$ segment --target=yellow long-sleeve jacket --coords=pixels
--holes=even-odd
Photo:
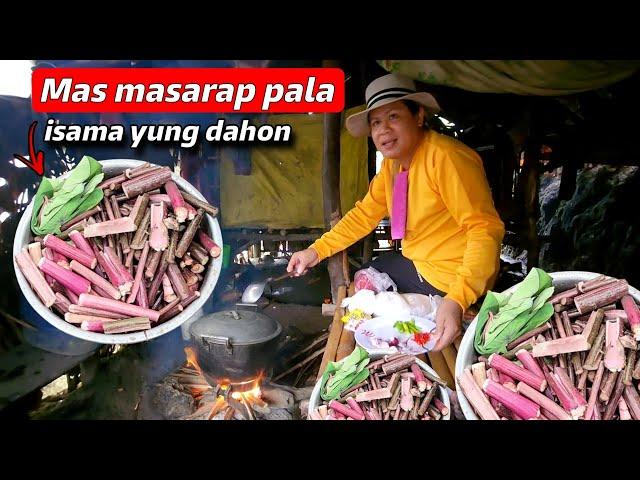
[[[406,230],[402,245],[402,254],[413,261],[418,272],[434,287],[447,293],[446,297],[455,301],[465,310],[492,287],[498,271],[500,248],[504,233],[504,225],[495,209],[481,159],[475,151],[455,139],[429,130],[415,153],[409,168]],[[348,247],[371,232],[391,210],[395,161],[385,158],[380,171],[371,182],[368,193],[340,221],[337,225],[311,245],[321,260]]]

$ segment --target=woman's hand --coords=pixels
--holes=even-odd
[[[291,258],[287,267],[287,272],[295,272],[295,276],[303,275],[309,270],[307,269],[319,264],[317,251],[311,248],[307,248],[307,249],[300,251],[294,253]]]
[[[436,330],[434,335],[437,340],[435,345],[432,351],[439,351],[452,343],[461,333],[462,309],[458,303],[452,300],[445,298],[439,307],[436,316]]]

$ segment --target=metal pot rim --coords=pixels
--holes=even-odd
[[[276,329],[273,333],[266,337],[248,341],[235,342],[230,339],[229,340],[230,345],[234,347],[237,346],[246,346],[264,343],[268,342],[278,337],[282,333],[283,329],[279,322],[275,322],[276,324]],[[202,339],[205,338],[213,338],[201,335],[195,335],[191,330],[191,325],[189,326],[191,340],[199,344],[203,344]],[[229,337],[219,336],[219,338],[227,338]]]
[[[231,309],[214,312],[200,318],[189,325],[189,335],[192,340],[198,343],[204,343],[201,339],[216,339],[216,343],[223,343],[229,346],[235,346],[254,345],[268,342],[278,337],[283,331],[282,325],[275,319],[258,311],[243,312],[236,309]],[[250,315],[245,320],[249,323],[243,326],[237,323],[242,313]],[[263,336],[256,338],[256,333],[249,327],[256,326],[257,333]],[[234,316],[234,321],[229,322],[228,316]],[[268,324],[267,331],[259,331]]]

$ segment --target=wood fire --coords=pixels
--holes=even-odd
[[[262,414],[269,413],[268,403],[261,399],[262,394],[260,385],[264,377],[263,372],[257,377],[249,381],[238,383],[231,381],[212,386],[207,382],[197,361],[195,349],[186,346],[185,351],[187,363],[176,372],[170,375],[189,391],[196,403],[196,410],[192,414],[181,418],[186,420],[195,419],[205,419],[209,420],[224,411],[224,419],[231,419],[238,414],[244,418],[254,420],[256,419],[255,411]]]

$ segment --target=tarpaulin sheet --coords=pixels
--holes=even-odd
[[[259,227],[279,229],[284,228],[324,228],[322,185],[323,119],[321,114],[299,115],[272,115],[266,118],[265,124],[274,125],[288,124],[292,126],[293,138],[291,145],[281,146],[277,144],[265,145],[255,144],[251,151],[251,175],[236,175],[231,157],[221,152],[221,204],[222,224],[224,228]],[[363,198],[368,188],[367,138],[353,138],[344,128],[344,117],[363,109],[356,107],[344,113],[340,144],[341,149],[340,170],[340,195],[343,214],[354,206],[356,201]]]
[[[421,82],[454,87],[470,91],[484,93],[509,93],[522,95],[553,96],[572,94],[601,88],[627,78],[640,68],[640,61],[596,60],[418,60],[379,60],[379,64],[388,71],[403,74]]]

